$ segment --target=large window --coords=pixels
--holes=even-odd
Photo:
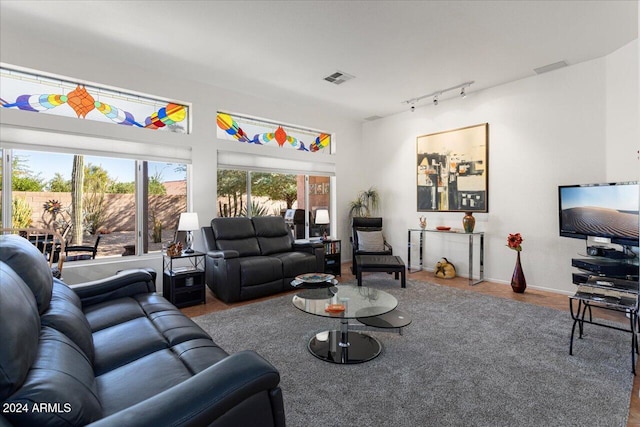
[[[321,209],[330,212],[331,186],[329,176],[317,176],[276,172],[251,171],[228,169],[218,169],[218,209],[217,216],[249,216],[284,215],[288,209],[294,210],[292,229],[296,238],[320,237],[326,229],[328,234],[332,224],[320,224],[316,222],[317,211]]]
[[[183,164],[61,153],[6,149],[10,159],[3,170],[11,169],[11,223],[6,225],[13,227],[32,227],[54,229],[64,237],[68,245],[82,245],[93,246],[99,236],[97,258],[102,257],[141,254],[161,250],[162,243],[173,240],[180,212],[187,211],[187,166]],[[83,259],[82,254],[71,254],[70,260]],[[9,209],[3,205],[3,218],[8,214]]]

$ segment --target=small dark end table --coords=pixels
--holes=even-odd
[[[387,255],[357,255],[356,258],[357,269],[356,273],[358,286],[362,286],[362,272],[381,272],[394,273],[396,281],[401,275],[401,288],[406,288],[406,267],[403,261],[399,256]]]

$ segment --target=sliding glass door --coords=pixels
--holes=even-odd
[[[330,226],[329,220],[331,187],[329,176],[315,176],[282,172],[269,172],[226,169],[219,169],[218,173],[217,216],[223,217],[280,215],[284,216],[287,210],[294,210],[293,230],[296,238],[321,237],[325,231],[329,234]],[[319,211],[327,211],[320,213],[321,222],[316,220]]]

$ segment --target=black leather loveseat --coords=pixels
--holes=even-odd
[[[70,287],[52,276],[46,260],[26,239],[13,235],[0,236],[0,409],[0,425],[41,426],[205,426],[285,426],[284,411],[278,370],[254,352],[247,351],[229,355],[214,343],[206,333],[155,291],[153,276],[147,270],[129,270],[107,279]]]
[[[324,271],[324,245],[319,242],[308,242],[297,244],[281,216],[264,216],[250,218],[241,217],[227,218],[213,218],[210,227],[202,227],[203,237],[207,254],[206,259],[206,283],[218,298],[226,302],[234,302],[256,298],[292,289],[290,283],[297,275]]]

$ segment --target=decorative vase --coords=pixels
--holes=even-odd
[[[519,293],[524,293],[526,286],[526,280],[522,268],[520,258],[520,251],[518,251],[517,256],[515,268],[512,277],[511,282],[511,286],[514,292]]]
[[[426,219],[425,217],[421,216],[419,219],[419,224],[421,229],[423,230],[425,229],[427,224]]]
[[[467,211],[469,212],[465,212],[465,216],[464,216],[462,221],[464,230],[467,233],[472,233],[474,229],[476,220],[473,216],[473,212]]]

